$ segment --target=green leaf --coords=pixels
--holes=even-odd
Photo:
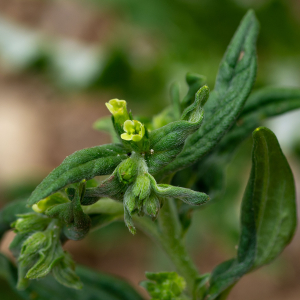
[[[241,114],[237,122],[224,137],[214,151],[202,159],[195,165],[191,168],[182,171],[175,175],[182,181],[182,177],[189,178],[186,174],[192,174],[194,171],[196,180],[194,188],[206,192],[213,198],[224,188],[225,176],[224,171],[234,155],[236,150],[245,139],[252,133],[255,128],[259,127],[266,118],[272,117],[295,109],[300,108],[300,90],[291,88],[273,88],[269,87],[258,90],[252,93],[247,101]]]
[[[262,266],[269,263],[277,257],[289,243],[294,235],[297,223],[294,180],[292,172],[286,159],[281,150],[275,135],[268,129],[264,127],[260,127],[253,132],[253,139],[252,170],[244,196],[242,205],[241,220],[241,235],[238,250],[237,258],[226,262],[218,266],[213,272],[207,298],[208,300],[217,299],[224,299],[237,280],[245,274]]]
[[[277,257],[290,242],[295,232],[297,221],[295,188],[293,174],[285,157],[281,150],[275,135],[268,129],[264,127],[260,127],[254,131],[253,136],[254,141],[253,158],[253,169],[251,175],[253,182],[254,182],[251,195],[252,208],[255,214],[255,222],[257,233],[256,258],[252,269],[254,269],[270,262]]]
[[[32,206],[32,205],[72,183],[79,182],[84,179],[88,180],[96,176],[110,174],[122,160],[127,158],[126,151],[120,144],[109,144],[85,149],[77,151],[66,158],[59,167],[58,167],[51,172],[34,191],[28,200],[28,205]]]
[[[101,198],[110,198],[116,200],[123,201],[123,197],[128,186],[122,182],[120,182],[119,177],[117,174],[118,172],[118,168],[117,168],[112,175],[101,183],[98,187],[86,189],[86,191],[84,197],[81,202],[82,205],[90,205],[96,202]]]
[[[152,188],[154,193],[159,197],[167,197],[179,199],[184,202],[190,205],[201,205],[209,201],[209,196],[204,193],[198,192],[185,188],[170,185],[166,184],[157,184],[154,178],[154,177],[149,174],[148,176],[149,176],[151,182],[151,186]]]
[[[161,170],[158,177],[161,178],[167,175],[184,168],[194,163],[213,149],[234,123],[240,113],[251,90],[255,80],[257,63],[256,60],[256,43],[259,27],[255,15],[253,11],[249,11],[243,19],[230,44],[221,63],[217,77],[214,91],[211,93],[209,99],[204,108],[205,112],[205,119],[200,129],[191,136],[187,141],[182,151],[173,162]]]
[[[19,295],[22,299],[26,300],[34,298],[36,300],[55,300],[59,299],[70,300],[92,300],[96,299],[115,300],[142,300],[143,298],[126,282],[108,275],[103,274],[78,266],[76,274],[82,279],[83,287],[81,291],[68,288],[58,283],[52,277],[48,277],[41,279],[38,281],[31,281],[29,287],[24,291],[19,291],[15,289],[17,277],[17,270],[8,259],[4,255],[0,254],[0,276],[6,280],[14,290],[15,293]]]
[[[203,106],[208,99],[209,91],[208,87],[204,86],[197,92],[194,103],[187,107],[183,113],[180,121],[175,121],[155,130],[150,133],[150,146],[151,152],[146,154],[145,158],[149,169],[149,173],[155,174],[165,166],[172,162],[182,150],[186,139],[200,127],[202,123],[204,115]]]
[[[245,106],[235,126],[231,128],[231,129],[221,142],[217,150],[217,152],[221,154],[228,153],[230,158],[233,152],[241,142],[249,136],[254,129],[261,125],[262,121],[267,118],[279,115],[295,109],[300,108],[300,90],[291,88],[275,88],[269,87],[258,90],[252,93],[247,101]]]

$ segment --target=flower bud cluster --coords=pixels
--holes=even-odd
[[[148,171],[147,165],[142,155],[137,153],[133,152],[131,156],[126,160],[121,163],[118,168],[118,177],[120,181],[124,183],[129,185],[125,193],[124,198],[124,206],[125,222],[131,232],[135,234],[135,229],[132,223],[131,218],[132,214],[136,213],[140,216],[146,214],[150,216],[154,219],[156,218],[160,208],[161,202],[153,190],[151,183],[150,176],[151,176]]]

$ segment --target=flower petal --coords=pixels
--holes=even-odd
[[[124,140],[130,141],[130,139],[131,141],[133,136],[130,134],[130,135],[127,133],[123,133],[122,135],[121,133],[121,138]]]

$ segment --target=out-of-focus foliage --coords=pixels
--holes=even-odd
[[[77,2],[93,11],[105,13],[106,17],[113,20],[114,30],[108,33],[109,38],[102,42],[95,41],[91,45],[78,40],[63,38],[54,38],[33,28],[22,29],[22,24],[12,24],[9,19],[0,18],[0,55],[7,66],[11,66],[15,71],[30,70],[41,71],[57,85],[71,91],[75,89],[110,90],[118,91],[120,96],[144,102],[148,100],[157,101],[164,98],[166,82],[180,80],[187,71],[200,72],[208,77],[208,85],[212,86],[221,56],[237,24],[248,8],[255,8],[258,18],[261,22],[261,32],[258,47],[258,53],[260,69],[257,85],[272,84],[296,85],[300,77],[299,67],[300,63],[299,53],[300,45],[300,24],[296,1],[274,0],[247,1],[241,0],[208,1],[156,0],[146,3],[136,0],[90,0],[88,3]]]

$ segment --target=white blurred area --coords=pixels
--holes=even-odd
[[[19,72],[23,71],[42,56],[46,56],[51,62],[52,67],[55,74],[55,80],[63,86],[68,86],[79,89],[84,87],[100,73],[104,54],[100,46],[90,45],[86,44],[74,39],[55,38],[44,34],[37,30],[22,27],[12,22],[0,14],[0,62],[2,70],[8,73]]]

